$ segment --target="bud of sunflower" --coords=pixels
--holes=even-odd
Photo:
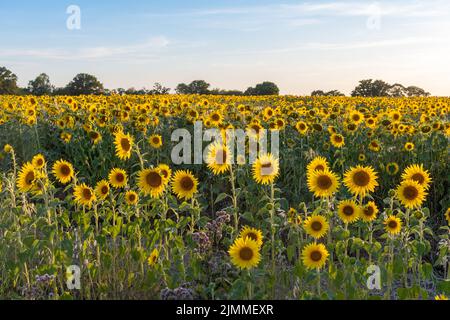
[[[414,217],[419,220],[423,218],[424,216],[422,212],[418,210],[417,209],[414,213]]]
[[[11,153],[13,151],[13,147],[9,144],[5,144],[3,149],[5,153]]]
[[[389,190],[389,194],[388,192],[389,197],[394,197],[396,194],[395,190],[391,190],[393,189]]]
[[[302,201],[299,205],[299,210],[302,211],[306,211],[306,204],[303,202]]]
[[[270,203],[269,202],[266,206],[266,209],[270,211],[271,210],[273,210],[274,206]]]

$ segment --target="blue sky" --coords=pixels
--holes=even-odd
[[[348,94],[358,81],[367,78],[380,78],[391,83],[399,82],[408,85],[418,85],[437,95],[450,95],[450,2],[445,0],[337,1],[293,1],[243,0],[193,1],[81,0],[63,1],[59,0],[23,1],[0,1],[0,63],[18,74],[20,84],[24,85],[43,71],[47,73],[56,86],[66,85],[77,72],[93,73],[109,88],[150,87],[157,81],[173,89],[177,83],[205,78],[214,87],[229,89],[243,89],[265,80],[275,81],[285,94],[307,94],[316,89],[338,89]],[[70,30],[65,26],[69,15],[65,10],[71,5],[77,5],[81,11],[81,30]]]

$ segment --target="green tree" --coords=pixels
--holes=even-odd
[[[17,80],[17,76],[5,67],[0,67],[0,94],[14,94],[18,92]]]
[[[69,95],[95,95],[102,94],[104,91],[103,85],[95,76],[83,73],[79,74],[67,85],[66,90]]]
[[[316,90],[311,93],[311,96],[345,96],[344,94],[337,90],[333,90],[326,92],[325,92],[321,90]]]
[[[406,93],[408,97],[409,97],[417,96],[424,97],[430,96],[430,93],[421,88],[420,88],[416,86],[410,86],[406,88]]]
[[[177,86],[175,90],[179,94],[198,94],[202,95],[206,94],[210,94],[209,88],[210,84],[203,80],[195,80],[188,84],[182,83]]]
[[[169,94],[170,90],[170,88],[165,87],[159,83],[158,82],[154,84],[153,88],[150,92],[151,94],[158,95],[164,95]]]
[[[391,87],[389,84],[381,80],[374,80],[370,79],[368,80],[361,80],[358,85],[353,91],[351,95],[354,97],[356,96],[367,97],[384,97],[389,96],[389,90]]]
[[[253,88],[252,87],[248,88],[245,92],[246,95],[278,95],[279,93],[279,89],[277,85],[275,83],[266,81],[262,83],[258,84]]]
[[[48,95],[52,93],[54,89],[55,88],[51,85],[50,80],[48,75],[44,73],[42,73],[33,80],[29,81],[28,88],[28,92],[34,95],[40,96],[43,95]]]

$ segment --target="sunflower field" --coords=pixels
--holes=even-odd
[[[162,95],[158,96],[111,95],[67,97],[0,96],[0,299],[161,299],[165,300],[220,299],[444,299],[450,294],[450,215],[449,176],[450,98],[371,98],[278,96],[250,97]],[[205,128],[216,128],[222,133],[230,129],[241,129],[248,133],[247,145],[252,141],[258,144],[266,132],[279,132],[279,152],[260,152],[253,163],[241,158],[231,161],[233,151],[226,142],[202,143],[207,161],[202,164],[174,164],[171,157],[174,145],[172,133],[182,127],[191,133],[198,122]]]

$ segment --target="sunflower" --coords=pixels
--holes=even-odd
[[[432,180],[427,170],[424,169],[422,164],[418,165],[414,164],[416,165],[411,165],[407,167],[404,171],[402,175],[402,179],[405,180],[413,180],[419,183],[425,190],[429,190],[429,185]]]
[[[344,176],[344,182],[347,187],[352,194],[360,196],[365,197],[368,192],[373,192],[376,186],[378,186],[377,178],[377,174],[372,167],[368,166],[364,166],[358,165],[359,166],[353,167],[346,172]]]
[[[163,142],[162,141],[162,137],[163,136],[154,134],[155,135],[151,135],[148,140],[150,145],[154,148],[157,149],[158,149],[162,146]]]
[[[343,136],[340,134],[335,134],[337,133],[333,134],[332,134],[330,138],[330,141],[333,146],[337,148],[340,148],[345,145],[345,141]]]
[[[350,224],[355,222],[359,219],[361,210],[354,200],[344,200],[339,203],[338,208],[338,215],[343,222],[347,224]]]
[[[95,192],[97,196],[100,200],[105,200],[108,195],[110,191],[110,187],[108,181],[104,180],[102,180],[97,183],[95,188]]]
[[[179,170],[175,172],[171,185],[172,191],[176,194],[178,198],[182,199],[187,200],[191,199],[197,191],[198,181],[190,171],[186,170]]]
[[[307,166],[307,175],[309,175],[313,173],[313,172],[317,170],[319,171],[323,171],[329,168],[328,161],[323,157],[317,156],[319,157],[315,157]]]
[[[159,257],[159,253],[158,249],[155,248],[151,253],[147,260],[148,265],[151,267],[155,266]]]
[[[131,153],[133,144],[133,138],[128,134],[124,134],[122,131],[118,131],[115,135],[114,143],[115,145],[116,155],[119,159],[124,160],[128,159],[131,157]]]
[[[159,164],[157,168],[159,171],[159,172],[163,178],[166,185],[169,182],[172,176],[172,171],[168,165],[166,164]]]
[[[94,145],[95,145],[101,142],[102,138],[102,136],[98,131],[92,130],[93,131],[89,131],[89,137]]]
[[[399,170],[399,165],[395,162],[391,162],[386,165],[385,169],[388,174],[388,175],[393,176],[397,174]]]
[[[31,163],[27,162],[22,167],[18,175],[16,183],[18,188],[21,192],[27,192],[31,190],[33,188],[35,180],[37,176],[37,171],[33,165]]]
[[[409,142],[407,142],[406,144],[405,142],[404,149],[407,151],[413,151],[415,147],[413,143]]]
[[[138,203],[139,199],[139,198],[138,194],[134,191],[127,191],[125,195],[125,200],[128,205],[136,205]]]
[[[448,223],[450,224],[450,207],[446,210],[445,215],[445,217]]]
[[[252,167],[253,179],[259,184],[267,185],[273,183],[276,178],[279,174],[279,160],[275,158],[272,154],[268,153],[261,156],[254,162]]]
[[[74,195],[75,202],[80,205],[89,207],[89,209],[96,200],[96,198],[94,190],[83,183],[83,184],[75,186],[74,189],[73,195]]]
[[[365,154],[362,153],[358,155],[358,161],[362,162],[366,161],[366,157]]]
[[[261,231],[257,229],[249,227],[250,226],[244,226],[239,235],[239,237],[244,239],[247,238],[247,237],[256,242],[259,248],[262,246],[263,242],[263,235]]]
[[[442,301],[448,301],[449,299],[446,295],[442,294],[438,295],[436,295],[434,299],[437,300],[442,300],[440,301],[444,300]]]
[[[52,172],[57,179],[60,183],[65,184],[69,183],[74,176],[74,170],[72,164],[64,160],[59,160],[54,163]]]
[[[110,172],[108,177],[110,185],[115,188],[121,188],[127,185],[127,175],[125,170],[118,168],[113,168]]]
[[[402,224],[401,220],[398,217],[391,215],[384,220],[385,229],[386,231],[387,232],[392,235],[398,234],[400,232]]]
[[[376,219],[378,212],[378,208],[376,205],[373,201],[369,201],[360,211],[360,216],[364,222],[370,222]]]
[[[307,233],[308,234],[314,238],[319,239],[326,235],[328,231],[329,227],[329,225],[325,217],[324,217],[320,215],[313,215],[309,217],[304,221],[304,227]]]
[[[379,152],[381,150],[381,146],[379,141],[377,140],[372,140],[369,144],[369,149],[375,152]]]
[[[325,264],[328,258],[329,254],[326,248],[323,244],[311,243],[304,248],[302,252],[302,260],[304,265],[309,269],[318,269],[322,268]]]
[[[338,189],[340,184],[337,176],[327,168],[321,171],[317,170],[307,175],[307,179],[308,189],[317,197],[323,198],[332,196]]]
[[[407,208],[413,208],[420,207],[425,199],[427,194],[424,189],[422,185],[417,182],[413,180],[403,180],[399,186],[396,191],[397,196],[401,203]]]
[[[5,153],[10,153],[14,150],[12,146],[9,144],[5,144],[3,149]]]
[[[250,269],[257,266],[261,259],[258,243],[249,237],[244,238],[239,238],[235,240],[234,244],[230,247],[228,252],[231,258],[232,263],[237,267],[244,269]]]
[[[154,168],[150,169],[145,169],[140,171],[138,175],[138,186],[143,194],[149,195],[153,198],[159,198],[164,191],[166,185],[165,178],[161,174],[159,168]]]
[[[42,154],[38,154],[33,157],[32,162],[33,166],[37,169],[42,169],[45,165],[45,159],[43,155]]]
[[[218,175],[223,173],[229,171],[230,167],[231,158],[231,154],[228,147],[218,142],[210,145],[206,161],[208,165],[208,168],[212,171],[214,175]]]
[[[295,126],[296,129],[301,135],[305,135],[307,133],[308,129],[308,125],[303,121],[298,121]]]

